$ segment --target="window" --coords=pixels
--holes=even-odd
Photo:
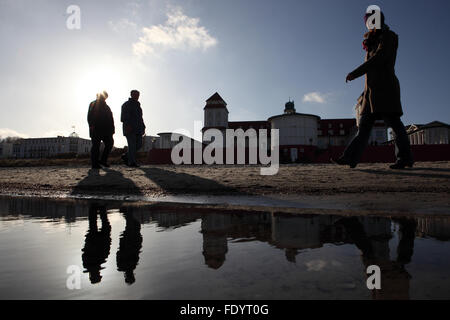
[[[330,122],[328,125],[328,128],[332,129],[330,128],[332,128],[332,124]]]
[[[344,130],[340,130],[340,135],[345,135],[345,131]]]
[[[334,134],[333,130],[329,130],[328,133],[329,135],[333,135]]]
[[[340,128],[343,128],[343,123],[340,123]]]

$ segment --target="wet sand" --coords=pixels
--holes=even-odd
[[[355,169],[327,164],[314,164],[282,165],[277,176],[260,176],[260,166],[145,166],[135,169],[122,166],[112,166],[110,169],[95,171],[86,166],[68,167],[42,167],[0,168],[0,194],[43,197],[108,198],[148,201],[160,201],[235,206],[243,205],[249,207],[279,207],[303,209],[352,210],[387,213],[450,214],[450,162],[416,163],[413,169],[397,171],[390,170],[387,164],[361,164]]]

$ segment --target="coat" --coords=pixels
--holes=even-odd
[[[123,133],[125,137],[130,134],[143,135],[146,128],[143,119],[143,113],[139,102],[130,98],[129,100],[122,105],[121,114],[121,120],[123,123]]]
[[[99,136],[113,136],[115,132],[115,128],[114,124],[113,115],[111,110],[104,100],[95,100],[90,103],[89,107],[87,120],[90,128],[90,137]]]
[[[362,106],[361,114],[365,114],[370,113],[378,115],[384,114],[401,116],[403,113],[400,96],[400,84],[395,72],[395,65],[398,46],[398,36],[385,25],[385,28],[374,32],[370,32],[365,35],[368,46],[368,50],[364,63],[349,74],[355,79],[365,74],[365,87],[361,104]]]

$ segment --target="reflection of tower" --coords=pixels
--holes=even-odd
[[[119,248],[116,257],[118,271],[124,272],[125,282],[132,285],[135,281],[134,271],[138,264],[140,251],[142,247],[143,238],[140,231],[141,225],[139,221],[134,217],[133,208],[122,209],[126,222],[125,229],[121,235],[119,243]]]
[[[92,284],[100,282],[102,277],[99,271],[102,269],[101,265],[106,262],[107,257],[109,256],[111,243],[111,226],[108,220],[105,206],[99,206],[95,204],[92,204],[89,209],[89,229],[86,235],[84,248],[82,250],[82,256],[83,266],[89,274],[89,277]],[[97,218],[98,213],[99,214],[102,222],[102,228],[98,231]]]
[[[227,215],[221,214],[208,214],[202,218],[201,226],[203,237],[203,255],[206,263],[210,268],[217,269],[222,266],[226,258],[226,254],[228,250],[227,243],[227,228],[229,223]]]
[[[227,104],[217,92],[206,100],[206,105],[204,108],[204,125],[203,132],[208,129],[216,129],[220,130],[224,133],[228,126],[228,113]]]

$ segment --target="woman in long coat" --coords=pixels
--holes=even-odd
[[[357,165],[368,142],[373,125],[376,120],[384,120],[387,126],[393,129],[395,136],[396,157],[397,159],[395,164],[390,166],[393,169],[402,169],[406,167],[412,167],[413,161],[409,140],[404,126],[400,118],[403,114],[400,96],[400,86],[399,81],[395,73],[395,67],[398,45],[398,37],[384,22],[384,16],[381,12],[381,28],[370,30],[365,34],[365,38],[363,44],[364,48],[367,52],[365,62],[347,75],[346,81],[351,81],[361,76],[365,75],[365,87],[361,104],[361,117],[358,132],[339,159],[332,161],[338,164],[345,165],[349,165],[353,168]],[[370,16],[366,14],[365,20]]]

